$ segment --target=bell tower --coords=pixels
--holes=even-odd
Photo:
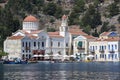
[[[62,22],[60,27],[59,28],[60,34],[61,36],[65,36],[65,35],[68,30],[68,28],[67,17],[68,16],[64,15],[62,17]]]

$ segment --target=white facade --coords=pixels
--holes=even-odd
[[[38,30],[39,26],[39,23],[37,22],[23,22],[23,30]]]
[[[77,37],[76,37],[73,42],[73,45],[74,49],[73,47],[74,52],[74,56],[78,57],[80,60],[86,60],[87,56],[89,53],[89,43],[90,41],[94,41],[95,39],[95,38],[89,35],[81,35]]]
[[[106,34],[103,33],[99,36],[101,37],[97,39],[97,40],[89,42],[89,49],[90,53],[94,53],[95,61],[120,61],[120,39],[117,33],[113,32],[107,32],[107,34],[105,33]]]
[[[22,44],[21,40],[5,40],[4,43],[4,51],[8,53],[9,51],[9,54],[8,59],[19,58],[21,59],[22,54],[21,53],[21,44]]]
[[[32,57],[34,57],[39,56],[35,59],[43,59],[42,57],[45,55],[49,55],[53,56],[53,59],[57,59],[56,56],[56,55],[61,57],[59,58],[65,60],[67,56],[68,59],[68,56],[73,55],[73,46],[72,48],[73,40],[74,38],[80,35],[87,35],[86,33],[82,32],[83,31],[78,28],[76,28],[74,27],[69,29],[68,27],[67,20],[67,16],[64,15],[62,18],[62,22],[60,28],[59,26],[59,31],[53,32],[46,32],[43,30],[39,30],[39,25],[38,21],[35,17],[31,16],[26,17],[23,22],[22,30],[18,30],[4,41],[4,51],[10,54],[8,56],[9,60],[11,58],[30,59]],[[14,54],[16,55],[11,55]]]

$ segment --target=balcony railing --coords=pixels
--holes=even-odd
[[[99,50],[100,53],[104,53],[105,51],[102,49]]]
[[[109,53],[115,53],[115,51],[113,50],[109,50]]]
[[[81,47],[77,47],[78,50],[85,50],[85,48]]]

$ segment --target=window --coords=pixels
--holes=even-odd
[[[93,45],[93,50],[95,50],[94,46]]]
[[[27,46],[27,41],[26,43],[26,48]]]
[[[117,59],[117,54],[115,54],[115,59]]]
[[[99,46],[99,50],[101,50],[101,46]]]
[[[104,50],[104,46],[101,46],[102,50]]]
[[[24,49],[22,52],[24,53]]]
[[[53,42],[51,40],[51,48],[53,46]]]
[[[106,49],[106,46],[104,46],[104,49]]]
[[[97,60],[97,56],[96,54],[96,58]]]
[[[58,47],[60,47],[60,42],[58,42]]]
[[[68,43],[66,43],[66,47],[68,47]]]
[[[96,49],[97,51],[97,47],[96,45]]]
[[[40,49],[40,42],[38,42],[38,49]]]
[[[108,54],[108,59],[110,59],[110,54]]]
[[[29,43],[29,47],[31,47],[30,41]]]
[[[117,49],[117,45],[115,45],[115,49]]]
[[[104,56],[106,60],[106,53]]]
[[[112,50],[114,50],[113,44],[112,46]]]
[[[22,47],[24,47],[24,42],[22,42]]]
[[[110,45],[108,45],[108,49],[110,50]]]
[[[44,42],[42,42],[42,47],[44,47]]]
[[[78,50],[79,49],[83,47],[83,45],[82,41],[79,41],[77,45]]]
[[[36,42],[34,42],[34,47],[36,47]]]

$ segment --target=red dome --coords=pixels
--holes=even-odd
[[[27,16],[24,20],[24,22],[37,22],[38,20],[38,19],[31,15],[29,16]]]

